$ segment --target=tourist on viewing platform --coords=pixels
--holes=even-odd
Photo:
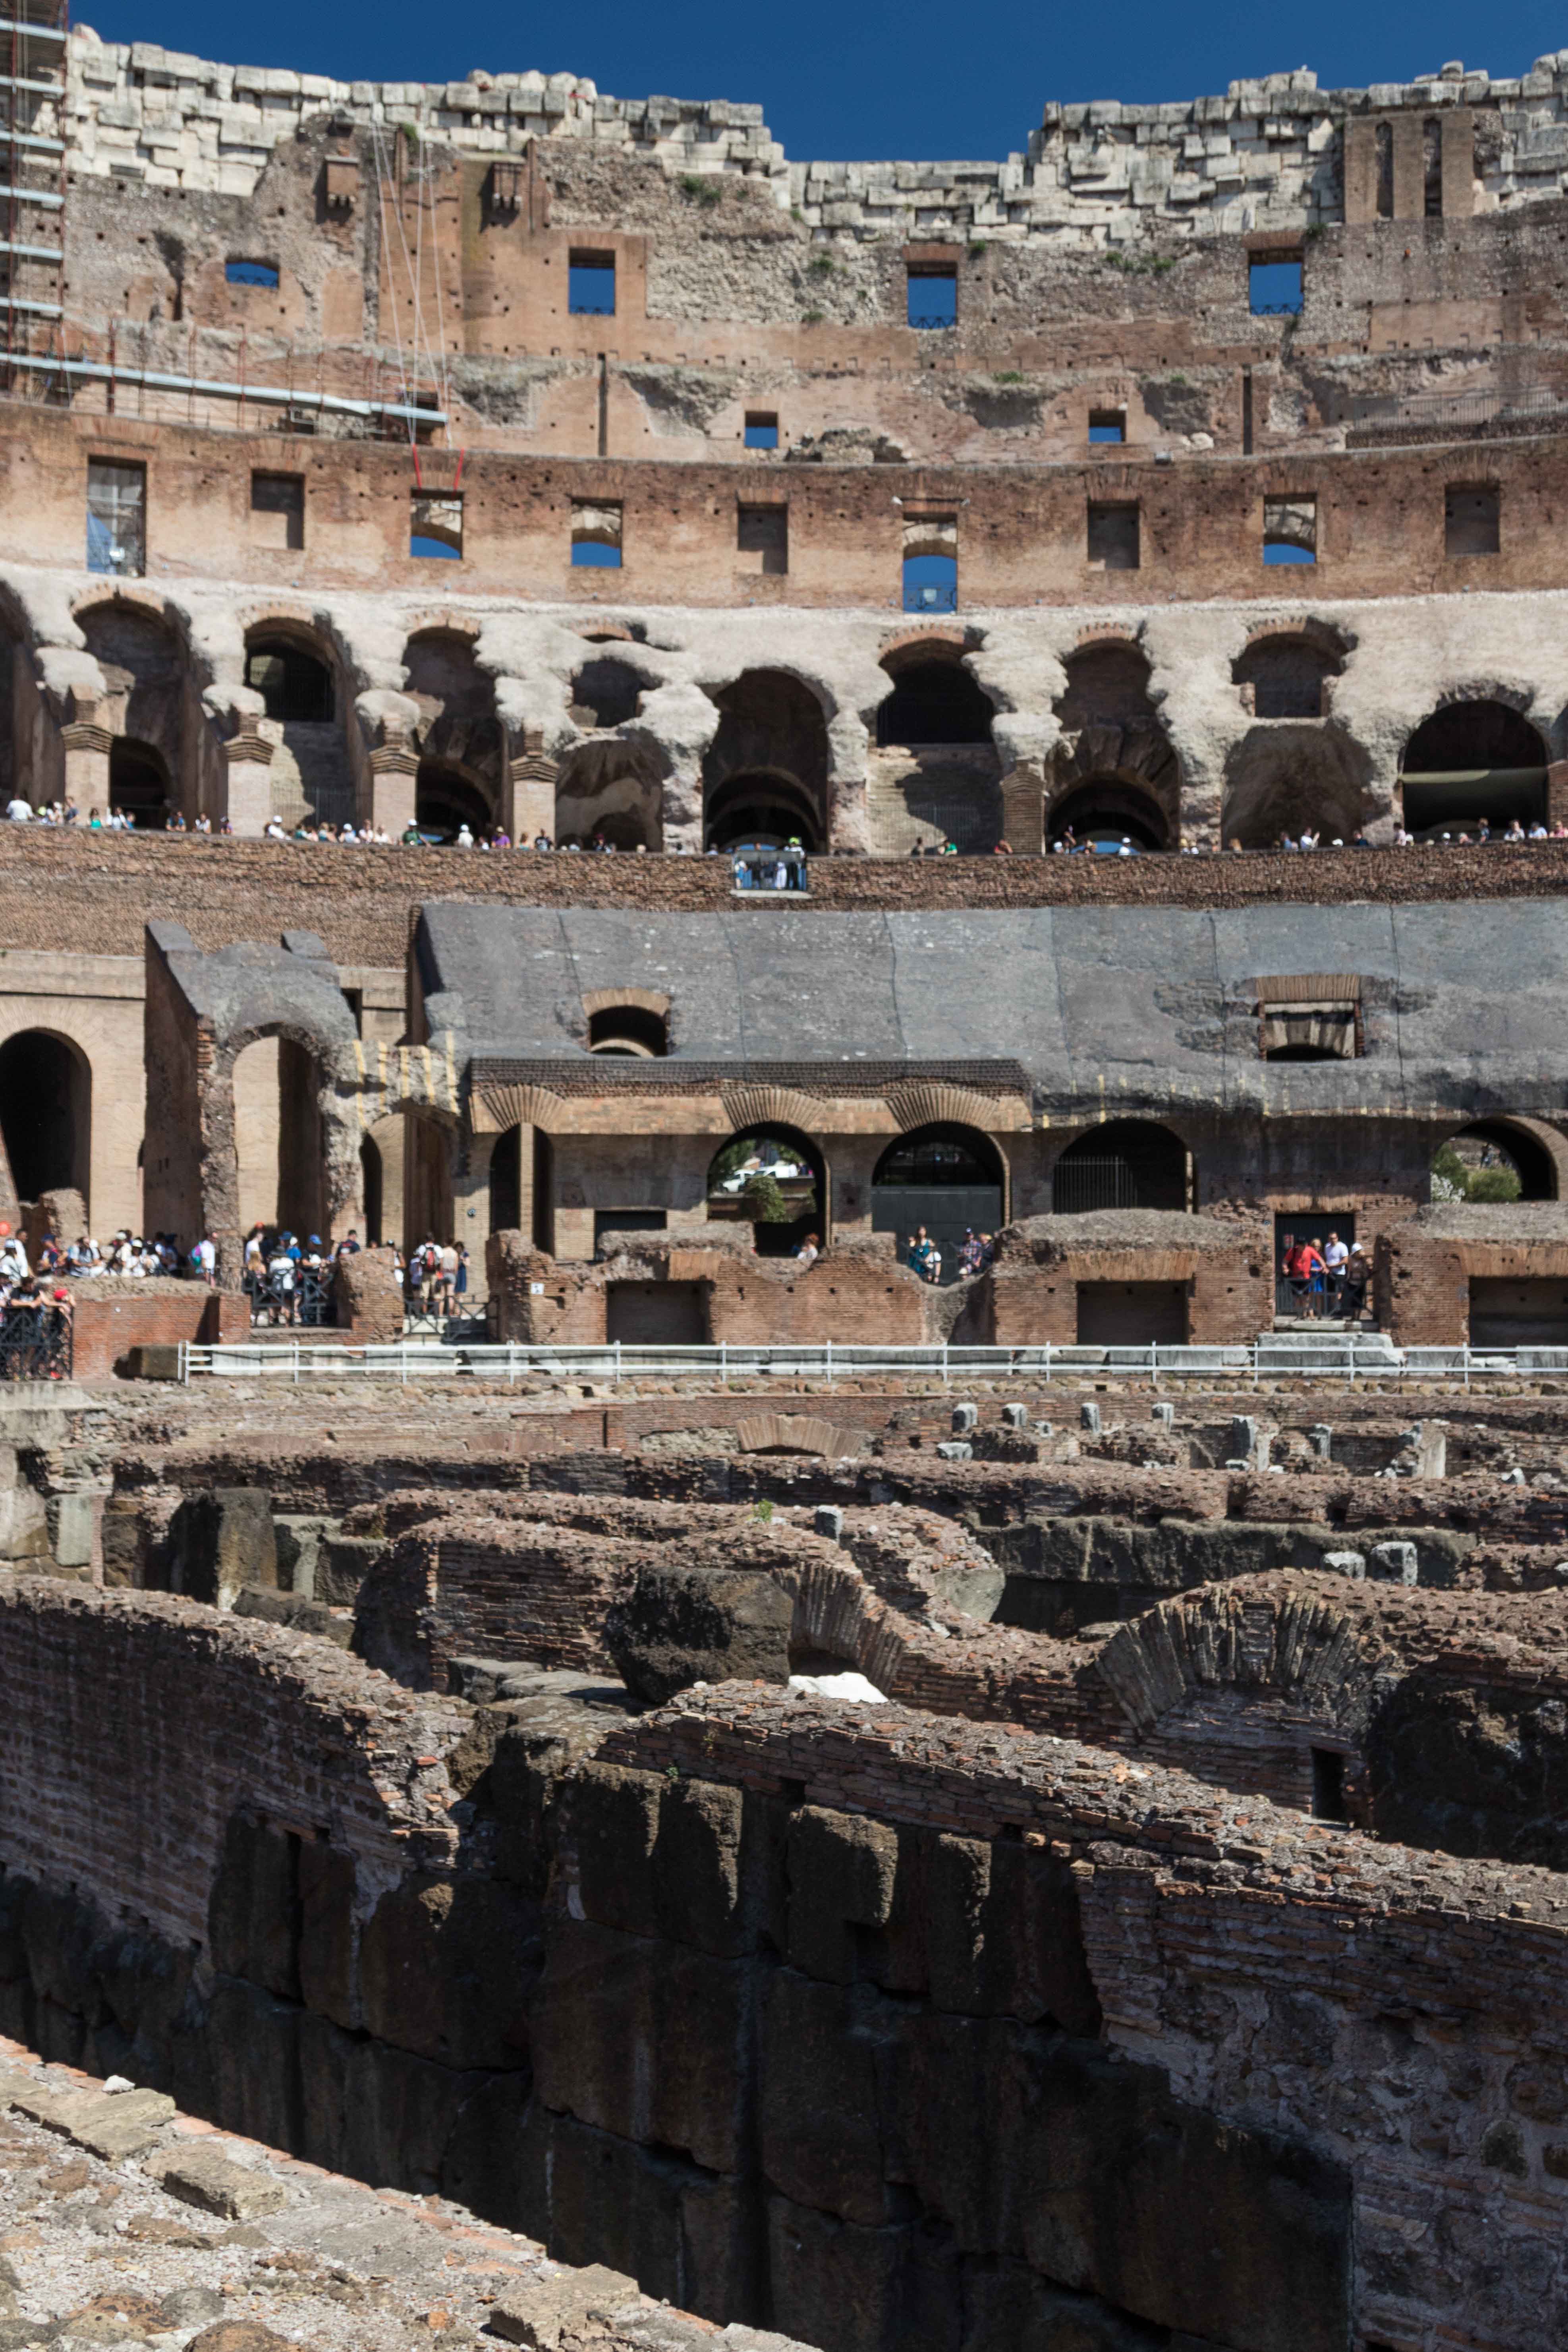
[[[89,810],[89,829],[96,832],[103,830],[103,822],[100,810],[96,805]]]
[[[548,852],[553,850],[554,845],[551,837],[542,830],[536,836],[532,845],[536,852]]]
[[[211,1234],[207,1234],[194,1245],[189,1255],[189,1262],[195,1278],[203,1280],[209,1288],[216,1286],[216,1244]]]
[[[181,812],[176,809],[168,817],[165,829],[170,832],[184,833],[187,829],[185,819]]]
[[[924,1281],[934,1284],[940,1280],[942,1263],[941,1252],[922,1223],[910,1240],[906,1262]]]
[[[1330,1229],[1322,1252],[1325,1277],[1325,1290],[1331,1299],[1337,1300],[1341,1291],[1350,1254],[1347,1246],[1340,1238],[1336,1230]]]
[[[1517,815],[1511,819],[1503,837],[1509,843],[1520,843],[1525,841],[1526,835],[1520,820]]]
[[[475,845],[474,836],[467,821],[465,819],[460,824],[454,845],[461,849],[472,849]]]
[[[286,838],[285,829],[275,814],[270,816],[264,830],[264,837],[271,840],[281,841]]]
[[[1005,839],[1001,839],[994,846],[993,855],[1008,856],[1012,855],[1010,844]]]
[[[817,1260],[820,1255],[820,1243],[818,1234],[813,1233],[807,1234],[795,1252],[795,1258],[804,1269],[809,1269]]]
[[[212,832],[211,819],[204,813],[197,815],[193,830],[197,834],[210,835]]]
[[[351,1228],[336,1245],[335,1255],[340,1258],[360,1253],[361,1246],[356,1229]]]
[[[1361,1243],[1354,1243],[1351,1247],[1333,1313],[1346,1320],[1359,1320],[1364,1311],[1372,1270]]]
[[[6,815],[11,822],[25,823],[32,820],[34,813],[31,804],[17,793],[7,803]]]
[[[275,1328],[280,1320],[291,1325],[295,1322],[297,1281],[296,1261],[288,1245],[291,1237],[280,1235],[267,1264],[267,1286],[270,1303],[271,1322]]]
[[[454,1299],[459,1301],[466,1297],[468,1288],[470,1266],[469,1255],[465,1245],[459,1244],[457,1250],[457,1266],[454,1286]]]
[[[68,1276],[79,1277],[92,1272],[99,1264],[100,1255],[96,1243],[83,1233],[68,1248],[65,1255],[65,1270]]]
[[[233,836],[233,825],[231,820],[226,814],[221,819],[217,829],[220,835],[226,836]]]
[[[960,1277],[967,1278],[977,1275],[981,1270],[983,1256],[983,1246],[981,1239],[972,1228],[966,1228],[958,1252],[957,1262]]]

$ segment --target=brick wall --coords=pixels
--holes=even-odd
[[[232,1343],[248,1337],[248,1300],[234,1294],[211,1291],[200,1283],[156,1279],[132,1281],[109,1277],[74,1282],[68,1286],[72,1306],[74,1378],[87,1385],[107,1381],[121,1369],[132,1348],[184,1342]]]
[[[1147,1766],[1130,1770],[1084,1748],[885,1709],[841,1711],[734,1688],[699,1694],[612,1737],[581,1777],[568,1827],[574,1904],[584,1925],[553,1941],[538,2008],[539,2092],[557,2163],[582,2178],[586,2139],[620,2145],[625,2220],[565,2196],[554,2250],[570,2254],[586,2214],[668,2258],[679,2215],[658,2211],[633,2150],[680,2140],[695,2052],[678,2026],[656,2032],[653,1979],[702,1984],[709,2016],[728,1980],[769,2021],[728,2087],[756,2103],[756,2149],[731,2156],[710,2129],[703,2150],[740,2202],[754,2179],[789,2225],[768,2241],[775,2321],[800,2332],[826,2318],[841,2345],[870,2345],[900,2300],[959,2292],[921,2269],[921,2242],[934,2228],[962,2280],[971,2259],[1053,2267],[1075,2236],[1062,2183],[1091,2176],[1115,2130],[1102,2092],[1057,2105],[1052,2071],[1074,2063],[1070,2035],[1098,2027],[1130,2097],[1153,2069],[1185,2175],[1161,2210],[1132,2218],[1145,2178],[1100,2185],[1099,2213],[1123,2217],[1074,2263],[1074,2283],[1181,2336],[1299,2352],[1314,2346],[1443,2340],[1528,2352],[1568,2286],[1562,2251],[1568,2154],[1539,2086],[1565,2055],[1555,1874],[1413,1856]],[[1301,2214],[1293,2263],[1338,2249],[1308,2284],[1311,2310],[1292,2309],[1288,2263],[1264,2260],[1257,2305],[1247,2307],[1253,2190]],[[689,1813],[708,1823],[733,1894],[674,1893],[668,1872]],[[616,2063],[572,2068],[569,2050],[614,2001]],[[1232,2134],[1244,2181],[1210,2168],[1192,2106]],[[1048,2116],[1054,2164],[1034,2171],[1026,2114]],[[1329,2178],[1343,2183],[1354,2247],[1323,2214]],[[1026,2340],[1035,2279],[1018,2283],[1012,2340]],[[1054,2252],[1013,2222],[1016,2182]],[[1131,2275],[1113,2251],[1134,2241],[1152,2252],[1148,2269]],[[1191,2245],[1165,2236],[1194,2191]],[[1068,2117],[1090,2112],[1099,2123],[1092,2157]],[[1374,2073],[1394,2097],[1364,2104],[1358,2089]],[[1042,2012],[1068,2028],[1065,2042],[1037,2036]],[[1503,2232],[1513,2259],[1482,2257]]]
[[[338,963],[402,968],[415,905],[434,898],[687,912],[749,906],[732,898],[728,861],[698,857],[610,857],[388,850],[157,835],[107,835],[0,825],[0,947],[51,951],[72,939],[91,939],[98,952],[142,956],[144,923],[156,916],[182,923],[206,950],[240,940],[274,940],[286,927],[319,931]],[[826,910],[952,908],[1047,905],[1155,905],[1201,908],[1266,904],[1425,903],[1474,898],[1568,896],[1568,844],[1310,856],[1227,855],[1205,857],[1041,857],[872,860],[845,856],[813,860],[810,907]],[[749,909],[754,920],[768,920],[766,906]]]

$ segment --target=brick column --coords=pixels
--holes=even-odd
[[[399,839],[416,814],[417,760],[414,752],[403,745],[379,745],[368,754],[371,773],[372,806],[365,815],[377,827],[384,828],[394,843]]]
[[[261,735],[239,734],[225,741],[221,748],[226,769],[225,805],[219,815],[226,815],[236,837],[260,838],[271,815],[270,767],[275,746]]]
[[[541,831],[554,840],[558,764],[535,749],[509,761],[503,821],[514,845],[532,841]]]
[[[109,730],[89,721],[71,721],[59,730],[64,754],[64,796],[76,802],[83,821],[94,805],[106,814],[110,804],[110,751],[113,739]]]

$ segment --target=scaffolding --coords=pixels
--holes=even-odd
[[[25,364],[41,351],[58,350],[63,307],[66,176],[65,159],[67,34],[67,0],[11,0],[0,24],[0,191],[5,235],[0,240],[0,387],[9,393],[32,368]]]

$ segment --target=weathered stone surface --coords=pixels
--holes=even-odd
[[[635,1695],[658,1704],[692,1683],[757,1679],[780,1685],[789,1678],[788,1643],[794,1612],[789,1597],[773,1579],[761,1572],[684,1570],[647,1566],[638,1570],[633,1593],[606,1616],[605,1635],[618,1669]]]

